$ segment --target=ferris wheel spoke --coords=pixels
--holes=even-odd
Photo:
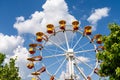
[[[41,80],[39,76],[37,76],[38,80]]]
[[[87,66],[91,69],[93,70],[93,67],[89,65],[85,62],[81,60],[77,57],[75,57],[75,58]]]
[[[67,54],[57,54],[57,55],[45,56],[44,55],[43,59],[46,58],[50,58],[54,57],[65,56]]]
[[[56,36],[57,39],[60,44],[64,43],[59,39],[61,38],[58,38],[59,36],[58,37]],[[65,45],[61,45],[63,46],[64,49],[65,47]]]
[[[74,44],[74,37],[77,35],[73,34],[72,35],[70,41],[71,39],[70,44],[71,42],[70,47],[71,49]]]
[[[58,68],[54,74],[55,76],[57,74],[62,67],[66,60],[66,57],[62,62],[60,66]]]
[[[63,52],[63,51],[52,49],[43,48],[46,50],[57,52]]]
[[[89,50],[85,50],[74,52],[75,54],[79,53],[90,52],[97,50],[95,49],[91,49]]]
[[[81,69],[77,64],[78,63],[74,63],[75,66],[77,70],[78,70],[85,80],[87,80],[87,78],[83,71]]]
[[[56,64],[61,62],[62,61],[64,60],[62,59],[61,58],[58,62],[58,60],[51,64],[52,65],[47,66],[47,68],[49,68]]]
[[[79,50],[79,49],[84,47],[90,43],[91,42],[89,42],[85,43],[85,44],[81,46],[74,50]]]
[[[73,49],[76,47],[82,38],[84,36],[81,35],[79,39],[75,44],[73,47]]]
[[[68,39],[65,31],[64,34],[67,46],[67,49],[69,49]]]
[[[65,49],[60,46],[56,43],[49,39],[49,41],[55,45],[59,48],[63,50],[63,51],[67,51]]]

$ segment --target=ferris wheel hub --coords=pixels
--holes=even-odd
[[[66,51],[66,56],[67,58],[72,57],[74,56],[74,52],[73,49],[68,49],[67,53]]]
[[[68,49],[68,52],[73,52],[73,49]]]

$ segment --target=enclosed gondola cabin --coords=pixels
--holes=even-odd
[[[91,80],[91,77],[89,76],[88,75],[87,80]]]
[[[37,61],[41,61],[42,60],[42,56],[35,56],[35,60]]]
[[[36,44],[30,44],[29,47],[29,52],[30,54],[34,54],[35,52],[35,47],[38,45]]]
[[[26,59],[33,62],[34,61],[41,61],[42,60],[42,56],[33,56],[35,57],[28,58]]]
[[[40,75],[40,73],[38,72],[32,72],[31,75],[33,75],[32,80],[39,80],[38,75]]]
[[[99,69],[97,68],[95,68],[94,71],[94,73],[98,74]]]
[[[54,25],[53,24],[49,24],[45,27],[47,27],[47,33],[51,34],[54,33],[55,29],[54,30]]]
[[[33,62],[29,62],[27,65],[27,68],[32,69],[34,67],[34,63]]]
[[[104,46],[98,46],[97,49],[99,51],[103,51],[105,49]]]
[[[46,67],[43,67],[38,70],[36,71],[42,73],[46,71]]]
[[[97,34],[96,37],[96,43],[101,44],[102,42],[102,35],[101,34]]]
[[[31,80],[39,80],[35,75]]]
[[[39,42],[41,42],[43,38],[44,33],[42,32],[37,32],[36,35],[36,40]]]
[[[29,53],[32,54],[36,53],[35,52],[35,48],[31,47],[29,49]]]
[[[73,30],[75,31],[79,29],[79,22],[77,21],[73,21],[72,24]]]
[[[32,72],[31,75],[36,76],[40,75],[40,73],[38,72]]]
[[[41,61],[42,60],[42,56],[33,56],[35,57],[31,57],[35,59],[35,61]]]
[[[50,80],[55,80],[54,76],[52,76],[51,75]]]
[[[84,34],[87,35],[91,35],[92,31],[92,27],[90,26],[86,26],[84,29]]]
[[[33,58],[27,58],[27,60],[32,61],[32,62],[36,60]]]
[[[61,30],[65,30],[66,25],[66,21],[65,20],[61,20],[60,22],[59,20],[60,28]]]
[[[100,44],[102,43],[102,35],[98,35],[99,37],[97,39],[97,43]]]

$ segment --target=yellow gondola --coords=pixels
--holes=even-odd
[[[33,58],[27,58],[27,60],[32,61],[32,62],[36,60]]]
[[[41,80],[38,75],[33,75],[32,79],[30,80]]]
[[[50,80],[54,80],[54,76],[52,76],[51,75]]]
[[[34,61],[41,61],[42,60],[42,56],[33,56],[35,57],[28,58],[26,59],[33,62]]]
[[[37,72],[42,73],[46,71],[46,69],[47,68],[43,67],[38,70],[37,71]]]
[[[29,53],[32,54],[36,53],[35,52],[35,48],[31,47],[29,49]]]
[[[65,20],[61,20],[60,22],[59,20],[60,28],[61,30],[65,30],[66,25],[66,21]]]
[[[73,29],[74,31],[80,29],[78,28],[79,26],[79,22],[77,21],[73,21],[72,23]]]
[[[54,33],[54,25],[53,24],[49,24],[45,27],[47,27],[47,33],[51,34]]]
[[[42,60],[42,56],[33,56],[35,57],[31,57],[35,59],[35,61],[41,61]]]
[[[29,52],[30,54],[34,54],[36,49],[34,48],[38,45],[36,44],[31,44],[29,45],[30,49],[29,47]]]
[[[31,69],[34,67],[34,63],[33,62],[29,62],[27,65],[28,68]]]
[[[91,77],[89,76],[88,75],[87,80],[91,80]]]
[[[95,68],[94,71],[94,73],[98,74],[99,69],[97,68]]]
[[[38,78],[34,76],[31,80],[38,80]]]
[[[92,31],[92,27],[90,26],[86,26],[84,29],[84,33],[87,35],[91,35]]]
[[[98,46],[97,49],[99,51],[101,51],[105,49],[104,46]]]
[[[38,72],[33,72],[30,74],[36,76],[39,75],[41,74]]]
[[[96,43],[101,44],[102,42],[102,35],[100,34],[95,35],[96,37],[95,36],[96,40]]]
[[[41,42],[43,38],[44,33],[42,32],[37,32],[36,35],[36,40],[39,42]]]

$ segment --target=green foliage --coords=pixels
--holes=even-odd
[[[5,58],[5,55],[0,53],[0,80],[21,80],[21,79],[18,74],[18,69],[19,68],[15,67],[15,59],[12,59],[11,57],[9,64],[3,64],[5,65],[2,64]]]
[[[111,31],[109,35],[108,36],[104,36],[103,38],[103,42],[105,50],[101,52],[100,51],[97,55],[97,58],[103,62],[100,64],[100,68],[99,72],[100,76],[109,76],[110,80],[119,80],[120,78],[120,26],[116,24],[110,24],[109,27],[110,31]]]
[[[116,71],[116,75],[120,76],[120,67],[116,67],[118,68],[114,71]]]
[[[0,64],[2,64],[5,58],[5,55],[4,54],[0,54]]]

